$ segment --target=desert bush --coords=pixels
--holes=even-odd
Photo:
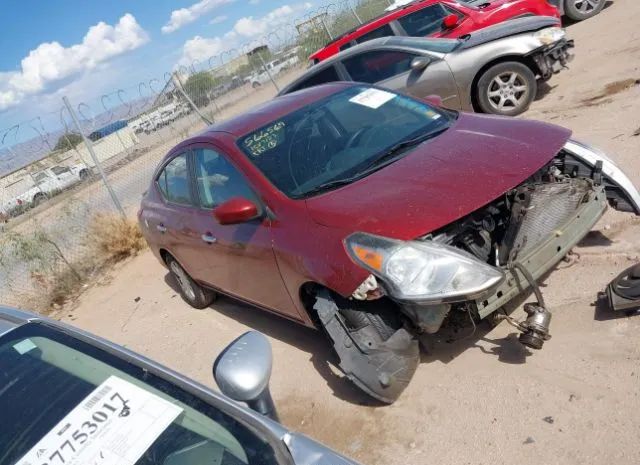
[[[92,245],[96,254],[95,258],[97,262],[108,263],[113,263],[135,255],[146,247],[146,243],[137,222],[116,215],[99,213],[95,215],[90,223],[87,237],[88,243]]]

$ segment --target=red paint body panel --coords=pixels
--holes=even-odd
[[[560,26],[560,14],[557,8],[544,0],[502,0],[486,1],[491,4],[483,9],[452,0],[423,0],[392,11],[365,24],[331,42],[321,49],[312,54],[308,59],[320,62],[338,53],[341,47],[378,28],[421,9],[436,4],[441,4],[452,10],[456,11],[462,17],[456,26],[450,29],[444,28],[428,37],[437,37],[456,38],[480,29],[500,23],[504,21],[526,15],[537,15],[557,17]]]
[[[302,285],[309,282],[320,284],[348,297],[369,274],[348,257],[342,242],[352,232],[363,231],[406,240],[431,232],[487,204],[522,182],[555,156],[569,137],[570,131],[553,125],[517,119],[464,114],[444,133],[418,146],[401,159],[350,185],[306,200],[291,200],[274,187],[235,145],[238,138],[286,114],[353,84],[333,83],[312,88],[275,99],[249,113],[212,126],[208,131],[183,142],[166,155],[167,160],[194,147],[210,147],[224,154],[246,179],[269,215],[261,219],[237,225],[220,225],[209,210],[166,205],[154,181],[142,203],[141,226],[152,250],[160,259],[162,249],[171,253],[195,279],[203,283],[255,305],[307,325],[313,325],[299,297]],[[218,238],[218,242],[208,245],[197,239],[208,232]],[[161,223],[176,231],[158,235],[155,225]],[[182,240],[176,235],[180,232],[185,233]]]
[[[543,123],[516,119],[461,114],[455,125],[438,137],[424,143],[402,159],[350,185],[307,200],[310,215],[320,224],[339,227],[348,226],[356,230],[407,240],[426,234],[450,223],[489,203],[524,181],[557,154],[571,134],[569,130]]]

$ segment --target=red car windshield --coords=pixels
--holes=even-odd
[[[453,113],[439,109],[408,97],[384,90],[363,86],[353,86],[289,114],[241,138],[238,144],[249,160],[281,191],[291,198],[304,198],[320,191],[321,186],[333,187],[353,181],[360,175],[368,174],[375,160],[393,150],[395,156],[398,145],[408,149],[411,144],[405,142],[414,140],[424,135],[434,135],[449,127]]]

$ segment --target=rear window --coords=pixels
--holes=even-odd
[[[388,79],[396,75],[409,71],[411,62],[416,55],[400,51],[385,50],[381,51],[374,51],[362,53],[344,60],[342,62],[353,80],[359,82],[374,83]]]
[[[441,4],[434,4],[397,19],[399,23],[406,32],[408,36],[428,36],[437,33],[443,29],[442,22],[445,17],[451,14],[456,14],[457,12]]]
[[[382,26],[355,39],[355,42],[360,43],[379,38],[385,37],[394,36],[395,34],[393,30],[389,24],[386,24]]]
[[[191,204],[191,199],[187,165],[187,157],[185,153],[177,156],[167,164],[159,176],[157,182],[164,198],[170,202],[180,204],[187,205]]]
[[[293,92],[325,83],[339,81],[341,80],[334,66],[330,66],[310,76],[306,79],[293,87],[287,93]]]

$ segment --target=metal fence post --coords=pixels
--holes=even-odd
[[[330,40],[334,40],[334,38],[329,29],[326,23],[323,18],[320,18],[321,23],[323,26]]]
[[[276,89],[277,93],[278,92],[280,91],[279,87],[275,81],[269,70],[266,65],[259,51],[255,53],[258,57],[264,69],[272,83]]]
[[[182,83],[176,72],[172,73],[172,79],[175,86],[182,96],[189,104],[192,108],[208,126],[214,123],[211,121],[207,118],[204,115],[191,99],[183,88]]]
[[[91,142],[84,134],[74,111],[67,97],[63,95],[63,101],[67,109],[78,132],[81,136],[89,153],[92,158],[99,173],[109,193],[116,208],[124,219],[126,215],[120,202],[110,184],[103,169],[101,164],[96,155],[93,146]]]
[[[364,24],[363,23],[362,20],[361,20],[353,6],[350,3],[349,5],[349,9],[350,7],[351,11],[360,25]]]

